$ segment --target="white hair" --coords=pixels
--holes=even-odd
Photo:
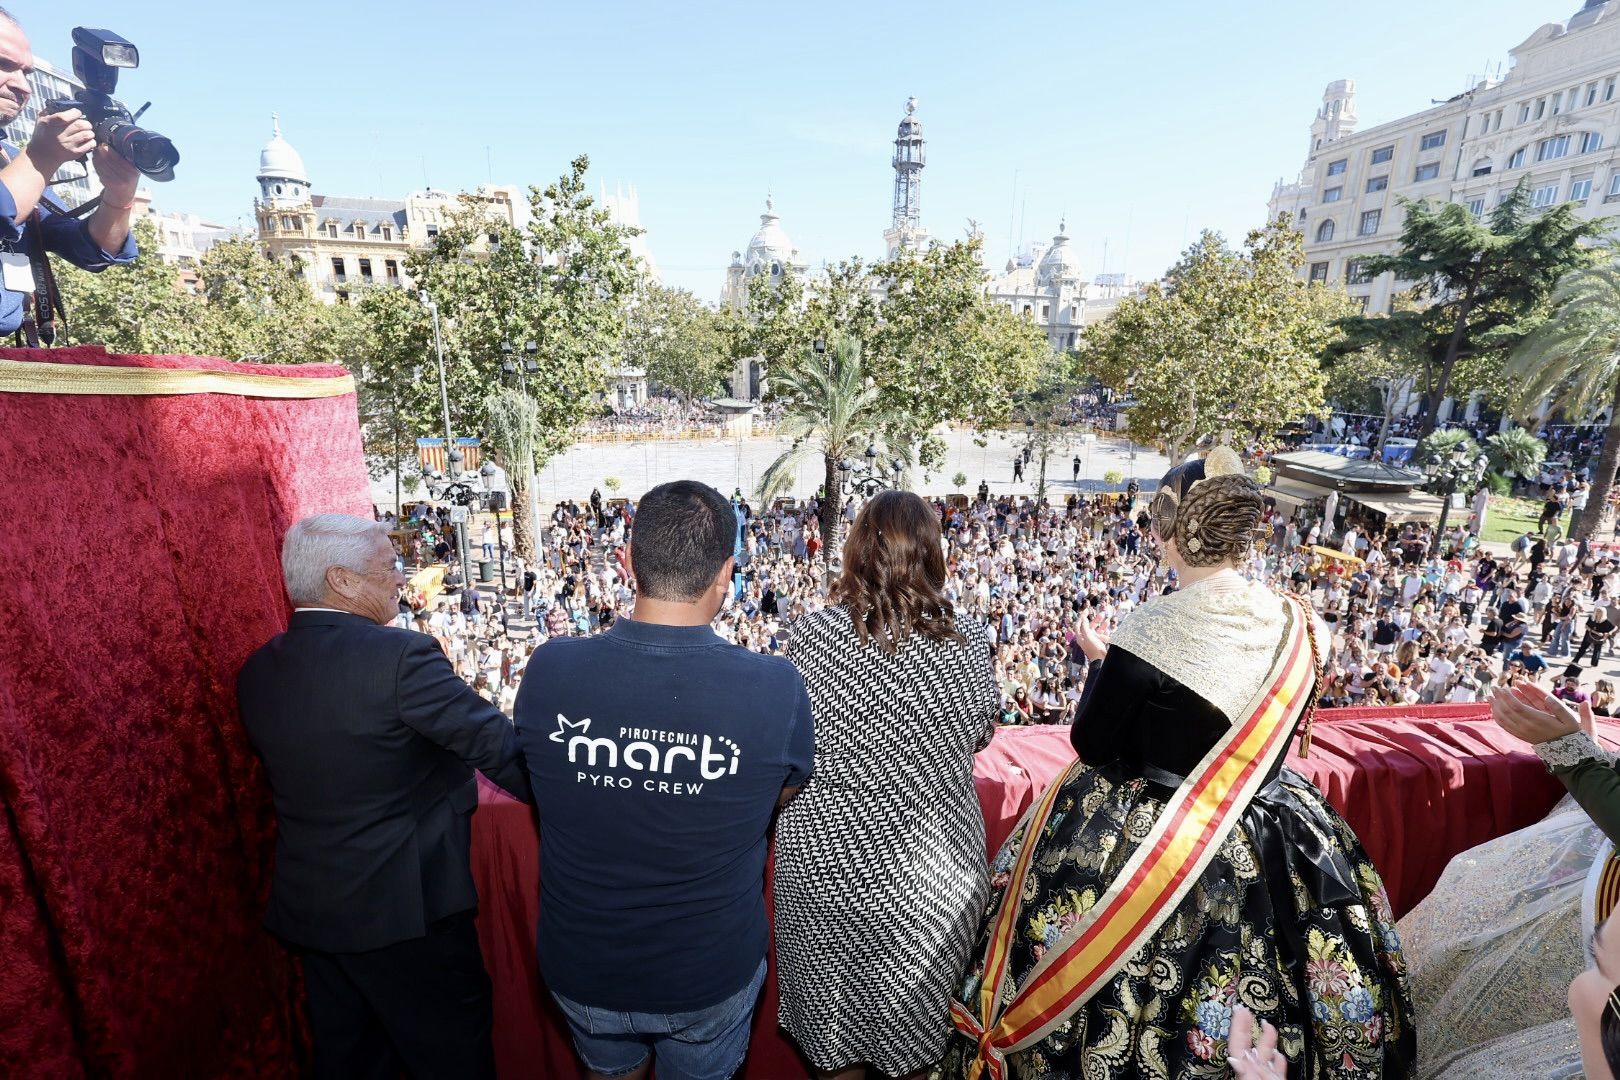
[[[285,534],[281,555],[285,587],[293,605],[318,606],[325,600],[327,593],[326,572],[330,567],[339,566],[358,572],[365,572],[367,560],[376,556],[375,536],[387,537],[386,528],[381,523],[354,515],[329,513],[304,518],[294,523]]]

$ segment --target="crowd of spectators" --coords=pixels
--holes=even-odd
[[[1530,680],[1572,699],[1588,694],[1601,712],[1614,708],[1614,688],[1578,663],[1585,658],[1593,667],[1613,648],[1614,558],[1608,551],[1528,533],[1503,557],[1489,554],[1463,524],[1454,524],[1435,546],[1428,525],[1388,527],[1354,519],[1324,537],[1321,523],[1301,526],[1273,508],[1245,569],[1247,575],[1305,595],[1331,631],[1322,704],[1329,707],[1483,701],[1494,686]],[[1146,599],[1175,586],[1174,578],[1155,557],[1143,497],[1118,492],[1042,507],[1026,496],[935,503],[945,538],[947,598],[983,619],[992,637],[1004,724],[1061,723],[1073,718],[1087,664],[1075,635],[1081,619],[1113,625]],[[493,590],[469,589],[401,616],[401,621],[437,635],[460,672],[492,701],[507,709],[530,652],[549,636],[593,634],[629,612],[635,595],[623,561],[634,504],[604,505],[599,498],[586,503],[562,502],[552,511],[538,566],[511,566],[511,618],[534,630],[525,637],[504,634]],[[796,620],[826,605],[827,566],[815,501],[754,511],[738,494],[736,501],[747,522],[739,538],[747,557],[734,597],[716,619],[717,633],[753,651],[783,653]],[[405,557],[455,562],[448,524],[430,515],[425,535]],[[846,523],[857,510],[852,499],[838,513]],[[460,583],[454,564],[447,582]]]

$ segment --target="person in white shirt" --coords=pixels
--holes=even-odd
[[[1431,657],[1429,661],[1429,680],[1422,692],[1422,703],[1429,704],[1444,700],[1447,692],[1447,686],[1455,669],[1455,664],[1443,653]]]

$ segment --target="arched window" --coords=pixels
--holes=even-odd
[[[1335,233],[1335,223],[1331,218],[1320,223],[1316,231],[1316,242],[1320,243],[1331,241]]]
[[[282,185],[275,185],[275,191],[278,195],[283,193],[283,189]]]

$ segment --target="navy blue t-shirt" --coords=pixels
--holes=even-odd
[[[716,1004],[739,991],[756,972],[768,944],[762,883],[768,832],[782,788],[802,784],[812,770],[814,744],[810,701],[798,672],[788,660],[755,654],[722,640],[707,626],[679,627],[620,620],[597,637],[553,639],[536,651],[525,672],[515,709],[518,738],[530,772],[540,823],[541,893],[538,938],[540,970],[549,990],[582,1005],[636,1012],[687,1012]]]

